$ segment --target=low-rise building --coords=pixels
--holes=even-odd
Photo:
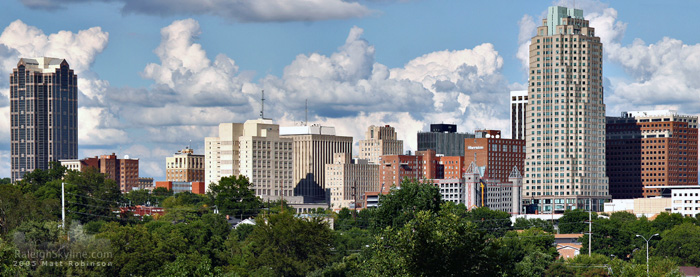
[[[156,189],[161,187],[170,190],[174,193],[189,192],[196,194],[205,194],[205,186],[204,182],[184,182],[162,181],[156,181]]]

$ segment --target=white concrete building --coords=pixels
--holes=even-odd
[[[397,140],[397,134],[394,128],[388,125],[382,126],[377,126],[371,125],[366,132],[364,140],[360,140],[358,144],[359,150],[359,158],[368,160],[370,163],[379,164],[382,155],[399,155],[403,154],[403,140]]]
[[[242,124],[238,123],[224,123],[219,125],[219,137],[211,137],[205,138],[206,173],[207,191],[210,183],[217,183],[223,176],[241,175],[246,176],[250,181],[257,196],[266,199],[276,200],[283,197],[290,202],[298,202],[302,200],[293,197],[292,174],[292,138],[279,137],[279,125],[273,124],[271,119],[262,119],[249,120]]]
[[[434,179],[430,181],[436,185],[440,188],[440,192],[442,196],[442,200],[445,201],[453,202],[456,204],[466,204],[465,197],[466,197],[465,190],[465,184],[464,179]]]
[[[63,160],[59,160],[60,164],[65,167],[66,167],[67,170],[71,170],[81,172],[83,167],[81,162],[80,159],[61,159]]]

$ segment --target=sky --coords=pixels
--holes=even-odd
[[[427,131],[430,123],[456,123],[460,132],[488,129],[502,130],[504,137],[510,137],[508,91],[526,89],[527,47],[548,6],[555,5],[580,8],[604,44],[603,74],[607,115],[614,116],[623,111],[671,109],[683,114],[700,115],[700,66],[699,21],[691,20],[700,8],[700,1],[538,1],[298,0],[290,1],[268,0],[3,0],[0,7],[0,83],[0,177],[10,176],[10,138],[9,75],[21,57],[51,56],[66,59],[79,77],[79,158],[114,153],[140,159],[140,176],[165,179],[165,158],[188,145],[202,155],[205,137],[216,136],[218,123],[241,122],[259,117],[261,90],[265,91],[265,116],[286,127],[302,123],[308,99],[309,124],[335,126],[337,135],[354,137],[355,147],[369,125],[393,125],[408,151],[416,148],[416,131]]]

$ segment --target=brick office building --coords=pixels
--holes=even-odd
[[[502,182],[508,182],[510,174],[514,166],[517,167],[519,172],[523,172],[525,156],[525,140],[501,138],[501,132],[497,130],[481,130],[476,132],[477,138],[471,139],[465,139],[465,143],[464,164],[470,164],[473,160],[478,167],[484,167],[484,178],[493,179]]]
[[[614,199],[649,197],[660,196],[662,187],[671,186],[677,186],[698,185],[697,176],[698,157],[697,116],[680,115],[672,111],[666,110],[654,111],[623,112],[620,117],[606,117],[606,158],[607,168],[606,172],[610,181],[610,193]]]
[[[87,158],[80,160],[60,160],[61,164],[71,170],[84,171],[88,166],[96,169],[101,173],[105,174],[107,178],[114,180],[119,186],[121,192],[125,193],[130,191],[134,188],[139,188],[139,159],[131,159],[127,156],[119,160],[114,152],[110,155],[104,155]]]

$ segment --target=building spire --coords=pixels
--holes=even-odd
[[[305,126],[308,126],[308,99],[306,99],[305,106]]]
[[[261,103],[260,118],[263,119],[264,119],[264,99],[265,101],[264,94],[264,90],[263,88],[261,95]]]

